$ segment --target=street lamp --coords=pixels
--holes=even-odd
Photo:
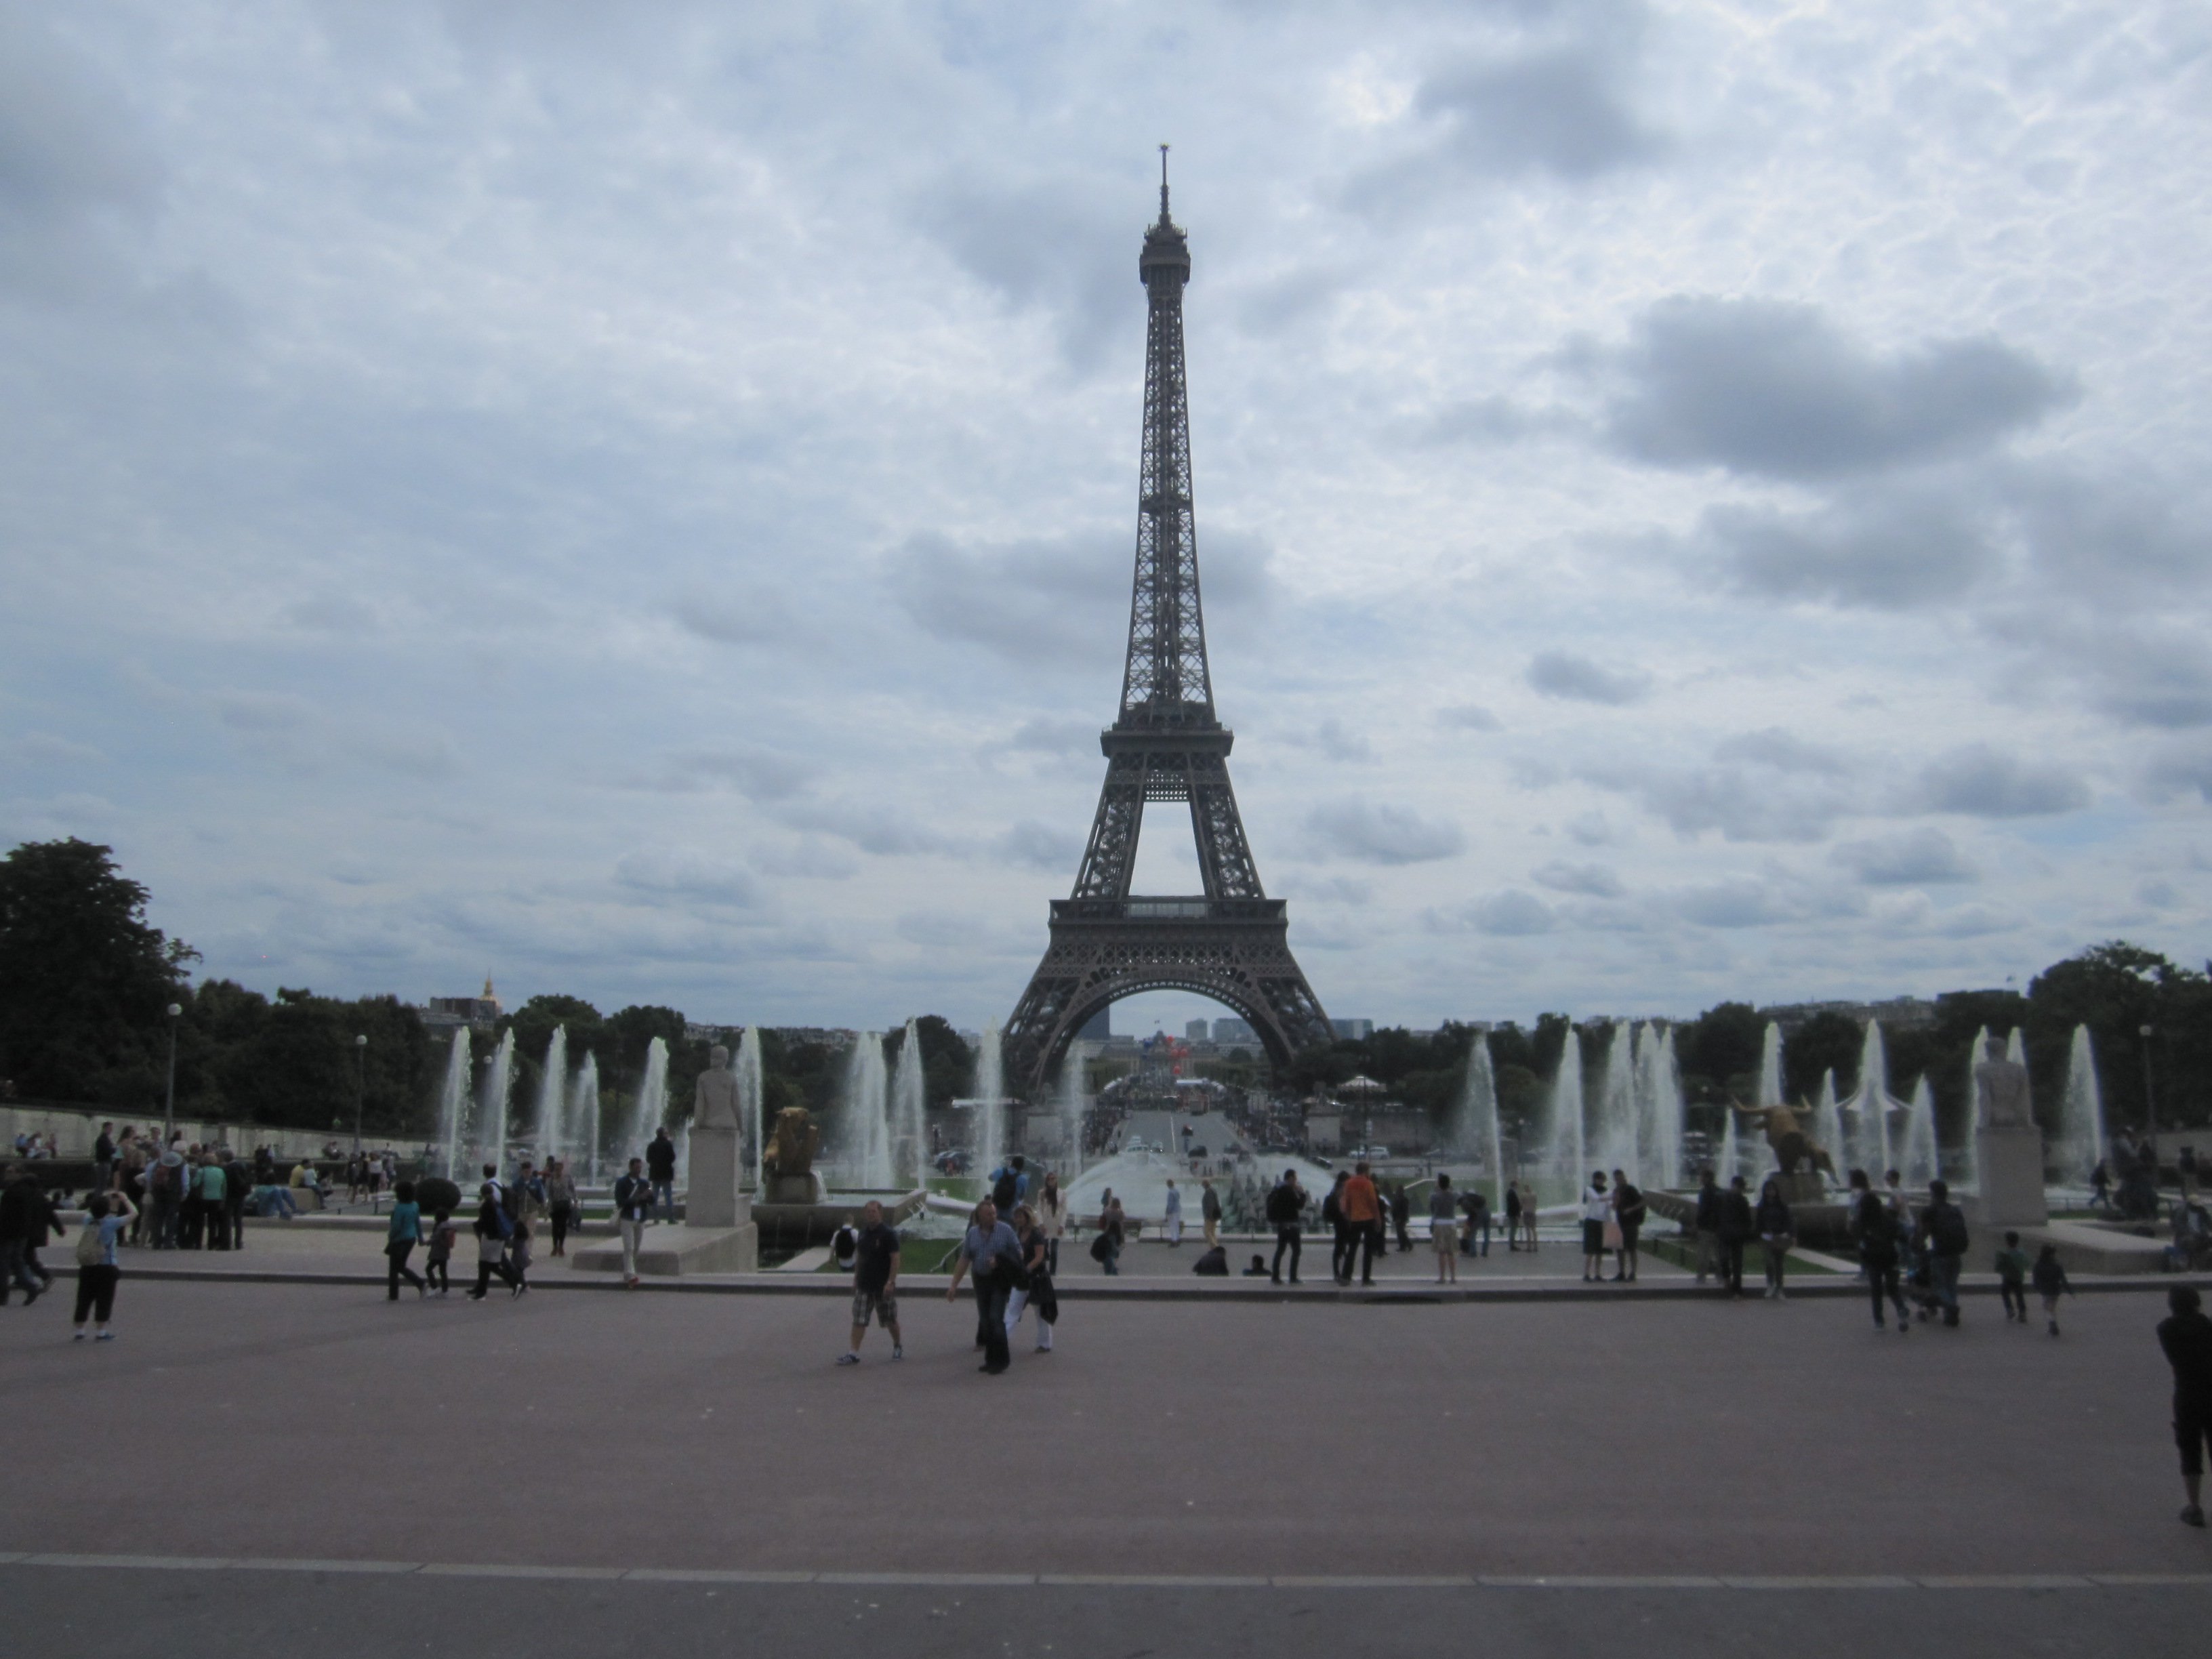
[[[165,1102],[165,1120],[161,1149],[166,1152],[173,1130],[174,1082],[177,1022],[183,1012],[181,1005],[172,1002],[166,1009],[169,1020],[169,1032]]]
[[[2139,1035],[2142,1040],[2147,1127],[2152,1144],[2154,1158],[2157,1131],[2152,1067],[2151,1040],[2154,1031],[2153,1024],[2146,1023],[2139,1026]]]
[[[357,1156],[361,1150],[363,1107],[365,1096],[365,1076],[366,1048],[369,1041],[365,1034],[356,1036],[355,1042],[358,1060],[356,1085],[356,1121],[353,1139],[353,1151]]]

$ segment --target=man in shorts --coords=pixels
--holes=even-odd
[[[900,1259],[901,1241],[897,1231],[884,1222],[881,1203],[872,1200],[864,1207],[854,1250],[854,1273],[849,1349],[836,1361],[839,1365],[858,1365],[860,1351],[872,1315],[889,1333],[893,1342],[892,1360],[902,1360],[902,1340],[897,1316],[896,1286]]]

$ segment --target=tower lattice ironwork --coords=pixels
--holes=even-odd
[[[1100,739],[1108,770],[1087,847],[1070,898],[1052,902],[1049,946],[1004,1030],[1008,1078],[1038,1095],[1080,1027],[1109,1003],[1147,988],[1194,991],[1233,1008],[1250,1024],[1271,1060],[1282,1064],[1298,1048],[1331,1039],[1330,1025],[1288,945],[1285,901],[1266,897],[1243,827],[1226,766],[1234,736],[1216,717],[1206,647],[1195,539],[1182,300],[1192,269],[1185,233],[1170,220],[1164,145],[1159,219],[1146,231],[1138,267],[1149,301],[1138,532],[1127,652],[1118,717]],[[1204,892],[1178,896],[1132,896],[1134,862],[1146,803],[1188,803]]]

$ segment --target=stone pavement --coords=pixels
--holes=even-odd
[[[0,1313],[0,1400],[11,1423],[10,1487],[39,1495],[0,1518],[0,1551],[320,1558],[586,1567],[1157,1575],[1909,1575],[2212,1571],[2207,1535],[2180,1528],[2154,1295],[2112,1293],[2069,1304],[2064,1339],[2003,1324],[1982,1301],[1963,1330],[1876,1337],[1856,1302],[1356,1303],[1071,1302],[1054,1356],[1018,1352],[1010,1376],[975,1376],[971,1310],[909,1291],[907,1361],[894,1366],[876,1333],[858,1370],[833,1369],[846,1318],[836,1298],[544,1294],[517,1302],[387,1302],[368,1286],[125,1280],[114,1345],[71,1345],[60,1297]]]

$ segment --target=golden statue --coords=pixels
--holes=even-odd
[[[1746,1107],[1730,1100],[1729,1109],[1745,1117],[1755,1120],[1763,1127],[1766,1143],[1775,1155],[1780,1173],[1786,1176],[1799,1174],[1801,1164],[1808,1171],[1823,1171],[1832,1178],[1838,1172],[1828,1152],[1814,1144],[1803,1128],[1797,1113],[1787,1106]]]
[[[762,1159],[764,1176],[781,1180],[805,1177],[810,1173],[820,1146],[820,1133],[805,1108],[793,1106],[780,1110],[769,1131]]]

